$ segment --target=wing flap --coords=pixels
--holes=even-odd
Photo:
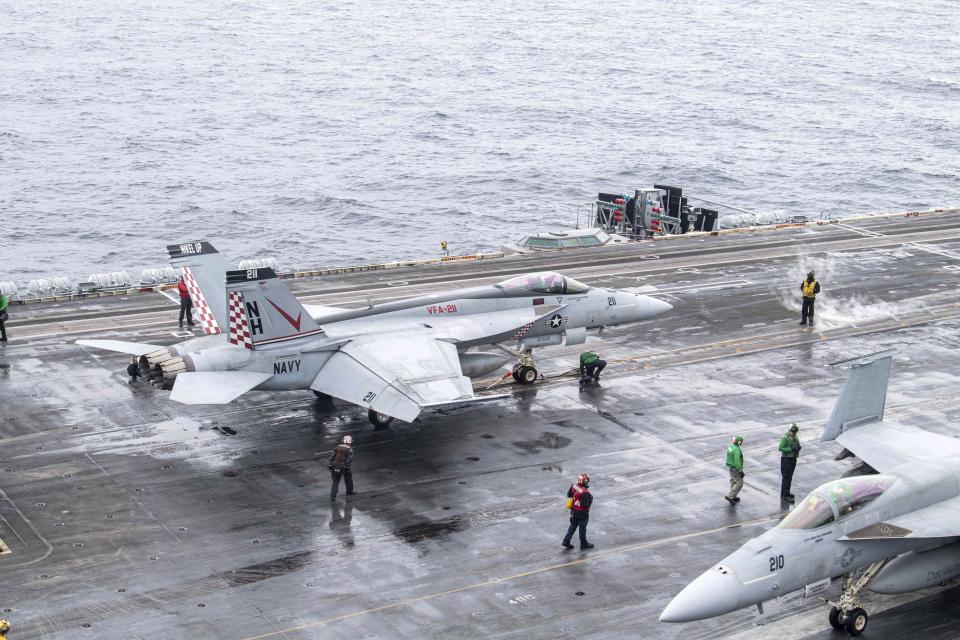
[[[144,355],[161,349],[164,347],[143,343],[138,343],[114,340],[88,340],[85,339],[74,342],[78,345],[92,347],[105,350],[138,356]]]
[[[172,400],[186,404],[226,404],[272,377],[272,373],[233,371],[224,371],[220,372],[186,372],[178,374],[170,398]]]
[[[849,431],[845,431],[836,437],[836,441],[860,459],[878,471],[883,472],[905,463],[915,461],[938,459],[950,455],[960,455],[960,440],[914,427],[892,423],[879,422],[860,426]]]

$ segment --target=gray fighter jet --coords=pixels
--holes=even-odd
[[[762,613],[762,602],[803,588],[805,597],[825,594],[834,578],[841,578],[839,599],[830,600],[829,624],[854,636],[862,634],[869,618],[859,601],[863,589],[883,594],[904,593],[931,586],[960,575],[960,440],[909,426],[882,422],[892,354],[888,351],[840,363],[851,366],[848,378],[821,439],[838,441],[844,448],[838,459],[854,455],[878,473],[842,478],[816,488],[773,529],[750,541],[685,587],[666,607],[659,618],[664,622],[687,622],[718,616],[756,604]]]
[[[520,276],[492,285],[456,290],[354,309],[302,305],[270,268],[226,271],[226,290],[223,284],[225,262],[208,242],[169,246],[173,265],[181,268],[205,335],[168,347],[108,340],[81,340],[77,343],[131,354],[146,368],[173,385],[171,399],[190,404],[227,404],[249,390],[312,390],[319,396],[331,396],[367,408],[371,422],[380,427],[397,418],[412,422],[423,409],[476,400],[469,378],[484,375],[504,366],[512,358],[503,354],[471,351],[476,347],[514,341],[525,354],[513,375],[519,383],[533,383],[539,375],[530,353],[537,346],[585,343],[587,329],[646,320],[672,309],[668,302],[623,291],[592,287],[550,271]]]

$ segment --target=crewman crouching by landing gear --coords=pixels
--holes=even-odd
[[[127,367],[126,371],[130,378],[130,383],[136,383],[139,377],[143,376],[142,375],[138,365],[136,362],[131,362]]]
[[[568,549],[572,549],[571,539],[575,531],[579,528],[580,549],[594,548],[594,544],[587,541],[586,532],[589,516],[589,510],[592,504],[592,495],[589,490],[589,475],[585,472],[579,475],[576,482],[568,490],[567,494],[570,511],[570,524],[561,544]]]
[[[332,480],[332,485],[330,495],[331,501],[336,500],[337,495],[341,478],[343,478],[346,486],[346,495],[350,496],[354,495],[354,490],[351,467],[353,458],[352,439],[351,435],[345,435],[342,440],[342,443],[335,448],[330,457],[328,467],[331,472]]]
[[[591,381],[598,382],[600,374],[607,364],[606,361],[600,359],[596,353],[591,351],[580,353],[580,366],[579,370],[581,383],[586,383]]]

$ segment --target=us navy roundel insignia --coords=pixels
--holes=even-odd
[[[562,326],[566,322],[567,318],[562,316],[559,314],[555,314],[548,319],[546,323],[549,327],[554,328],[558,328]]]

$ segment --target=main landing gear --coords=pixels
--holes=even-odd
[[[518,362],[513,368],[512,375],[514,379],[518,384],[527,385],[533,384],[540,375],[532,356],[532,349],[524,349],[521,353]]]
[[[831,606],[829,617],[830,625],[835,629],[848,631],[851,636],[859,636],[864,632],[869,618],[867,613],[860,605],[860,592],[867,587],[884,567],[889,563],[890,558],[870,565],[856,581],[851,573],[843,577],[841,585],[841,593],[838,602],[827,601]]]
[[[377,412],[372,409],[368,410],[368,418],[375,428],[384,428],[390,425],[394,418],[385,414]]]

